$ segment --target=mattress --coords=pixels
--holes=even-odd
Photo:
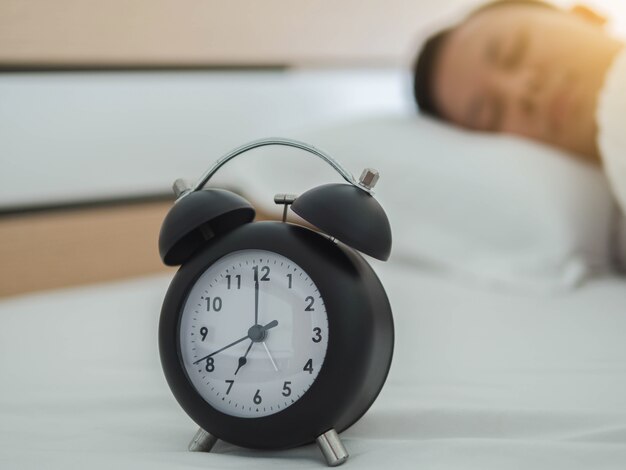
[[[373,263],[389,293],[396,322],[396,351],[388,380],[377,401],[363,418],[341,435],[351,456],[343,468],[480,469],[622,469],[626,467],[626,281],[616,277],[595,278],[576,291],[554,296],[502,293],[469,287],[449,278],[398,263],[377,263]],[[56,469],[79,468],[105,469],[260,468],[323,468],[322,456],[314,445],[283,451],[251,451],[219,441],[211,454],[186,452],[186,447],[197,428],[172,397],[160,368],[156,338],[160,305],[171,274],[114,283],[46,292],[0,301],[0,469]]]

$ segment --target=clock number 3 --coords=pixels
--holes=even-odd
[[[313,330],[315,336],[311,338],[313,342],[318,343],[322,340],[321,332],[321,328],[317,327],[313,328]]]

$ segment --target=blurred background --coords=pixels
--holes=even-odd
[[[409,69],[421,40],[436,27],[460,16],[477,2],[457,0],[318,1],[296,2],[284,0],[247,1],[95,0],[1,0],[0,11],[0,296],[140,275],[161,270],[156,244],[160,223],[172,200],[170,182],[181,176],[196,178],[221,154],[253,138],[294,133],[356,117],[385,113],[415,113]],[[586,3],[612,18],[611,28],[620,35],[626,33],[626,4],[620,0],[594,0]]]
[[[562,150],[512,135],[470,131],[419,113],[413,97],[412,63],[425,38],[456,21],[483,2],[464,0],[0,0],[0,465],[0,469],[50,469],[301,468],[323,468],[313,445],[277,452],[244,450],[222,442],[210,456],[184,451],[196,427],[176,403],[161,372],[156,338],[160,305],[175,269],[162,266],[157,245],[161,223],[174,201],[172,182],[182,177],[194,183],[219,157],[250,140],[274,136],[296,138],[328,152],[358,177],[365,166],[381,171],[375,192],[392,226],[393,246],[389,262],[368,259],[384,285],[394,311],[395,353],[387,384],[369,413],[344,434],[353,468],[501,470],[605,470],[626,469],[626,225],[603,169]],[[268,146],[227,164],[210,184],[236,190],[251,200],[260,219],[280,217],[274,193],[300,193],[322,183],[343,181],[329,166],[305,153]],[[626,38],[626,0],[589,0],[586,4],[609,18],[609,31]],[[561,96],[559,60],[542,60],[553,83],[542,96]],[[622,92],[611,130],[623,138],[626,80],[616,80]],[[578,59],[579,46],[550,23],[547,29]],[[532,91],[542,88],[529,79],[515,82]],[[542,123],[534,113],[526,113],[528,123]],[[622,158],[626,140],[613,147]],[[569,8],[575,0],[553,2]],[[493,36],[504,51],[508,42]]]

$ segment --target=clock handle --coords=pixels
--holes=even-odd
[[[224,233],[244,223],[251,222],[255,216],[251,204],[233,193],[213,188],[201,191],[213,175],[230,160],[250,150],[260,147],[274,145],[298,148],[321,158],[340,174],[349,184],[331,183],[312,188],[291,201],[291,209],[303,219],[324,233],[363,253],[384,261],[389,258],[392,241],[390,224],[384,210],[374,198],[372,189],[379,179],[379,172],[365,167],[358,181],[334,158],[309,144],[285,138],[274,137],[252,141],[231,151],[216,161],[193,186],[180,179],[175,181],[173,188],[177,198],[162,227],[159,243],[161,257],[165,264],[172,265],[182,264],[193,251],[216,234],[214,226],[209,232],[205,230],[212,221]],[[180,227],[181,220],[191,226]],[[285,221],[287,211],[285,207],[283,215]],[[279,203],[288,203],[286,198]]]
[[[192,192],[202,189],[210,179],[225,163],[247,151],[264,146],[276,145],[292,147],[300,149],[317,156],[333,167],[347,182],[371,195],[372,189],[376,182],[377,178],[377,174],[372,173],[370,177],[361,177],[360,181],[357,181],[352,174],[343,167],[339,162],[329,155],[313,146],[309,144],[295,140],[285,138],[275,137],[256,140],[243,145],[235,149],[218,159],[201,177],[195,185],[188,189],[180,191],[178,197],[181,198]]]

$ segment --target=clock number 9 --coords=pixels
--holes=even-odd
[[[202,341],[205,341],[206,338],[208,333],[208,329],[207,327],[203,327],[200,329],[200,333],[202,337]]]
[[[209,357],[207,360],[207,362],[205,368],[206,372],[213,372],[215,368],[214,363],[214,359],[213,357]]]
[[[253,267],[254,274],[254,278],[255,282],[258,281],[268,281],[271,279],[269,278],[270,268],[266,266],[261,267],[262,275],[263,276],[259,279],[258,273],[259,269],[258,265]]]
[[[211,311],[211,308],[215,311],[217,312],[221,310],[222,306],[222,299],[219,297],[215,297],[211,303],[211,297],[206,297],[207,307],[207,311]]]
[[[262,402],[262,397],[258,394],[260,393],[260,389],[258,389],[255,394],[253,398],[253,402],[257,405],[261,404]]]

